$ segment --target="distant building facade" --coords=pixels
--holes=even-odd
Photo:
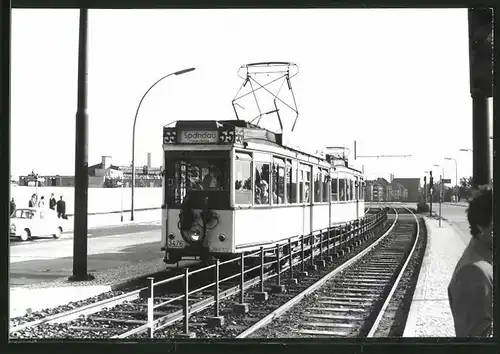
[[[369,201],[379,202],[384,200],[383,197],[384,191],[382,185],[380,184],[376,181],[366,181],[365,190],[365,201]]]
[[[89,187],[93,188],[104,187],[107,178],[123,181],[125,187],[130,187],[132,178],[132,170],[131,166],[120,166],[112,164],[112,156],[102,156],[100,163],[88,167],[88,175]],[[19,186],[35,186],[37,183],[39,187],[47,186],[62,187],[75,187],[75,176],[45,175],[39,175],[36,182],[33,176],[29,175],[19,176]],[[148,153],[148,166],[139,166],[135,168],[136,187],[162,187],[162,167],[151,167],[151,154]]]
[[[393,182],[395,182],[405,187],[407,191],[407,195],[406,200],[408,201],[412,201],[417,202],[420,200],[421,192],[420,182],[420,178],[394,178]]]

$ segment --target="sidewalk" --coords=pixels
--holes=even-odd
[[[121,220],[121,213],[98,214],[94,215],[88,215],[88,229],[97,228],[130,225],[145,223],[160,222],[161,220],[161,209],[149,210],[135,211],[134,216],[134,221],[130,221],[131,217],[130,212],[123,212],[123,223]],[[65,221],[66,226],[64,232],[65,233],[73,232],[74,226],[74,221],[73,216],[69,216],[67,221]]]
[[[455,206],[462,207],[467,207],[469,206],[469,202],[444,202],[443,204]]]
[[[408,337],[455,337],[453,320],[448,300],[447,288],[456,265],[466,247],[460,237],[447,221],[443,221],[440,228],[437,219],[424,217],[427,229],[428,237],[427,245],[416,287],[403,336]]]

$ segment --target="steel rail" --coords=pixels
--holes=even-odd
[[[388,236],[398,221],[398,214],[395,208],[395,219],[393,223],[387,231],[374,242],[358,254],[335,269],[326,275],[309,287],[278,308],[246,330],[238,335],[236,338],[245,338],[266,325],[290,309],[299,302],[306,296],[318,289],[330,279],[336,276],[346,268],[353,264],[360,259],[384,239]]]
[[[374,337],[376,332],[390,302],[394,293],[398,287],[400,281],[405,271],[408,264],[411,259],[417,244],[419,237],[420,232],[420,228],[419,221],[415,214],[408,208],[403,208],[409,211],[414,218],[416,223],[416,235],[414,243],[412,248],[391,289],[378,315],[367,336],[367,338]]]

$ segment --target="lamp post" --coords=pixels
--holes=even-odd
[[[442,167],[442,174],[440,176],[440,189],[439,208],[439,227],[441,227],[442,209],[443,191],[443,185],[444,171],[444,167]],[[434,164],[434,166],[439,167],[441,167],[440,165]]]
[[[135,134],[136,122],[139,110],[142,103],[144,99],[149,92],[156,84],[170,76],[175,75],[179,75],[193,71],[196,68],[190,68],[182,70],[163,76],[159,79],[152,85],[149,88],[142,97],[137,108],[136,113],[134,119],[133,127],[132,146],[132,175],[131,198],[131,221],[135,220],[134,219],[134,199],[135,177]]]
[[[447,160],[451,160],[454,161],[455,165],[455,186],[459,187],[458,186],[458,176],[457,169],[458,171],[457,166],[457,160],[454,158],[450,157],[446,157],[443,159]],[[455,194],[456,201],[458,201],[458,199]]]
[[[123,185],[124,187],[123,179],[122,181],[118,181],[117,184],[119,186],[121,186],[121,221],[122,223],[124,219],[123,214]]]
[[[424,182],[424,201],[426,205],[427,202],[427,184],[425,180]],[[427,174],[430,172],[428,171],[424,171],[425,174]],[[430,184],[430,180],[429,178],[429,182]]]

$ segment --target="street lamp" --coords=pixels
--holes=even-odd
[[[469,148],[464,149],[462,148],[460,149],[459,150],[459,151],[464,152],[473,152],[473,149],[467,149]]]
[[[136,113],[134,119],[133,127],[132,148],[132,175],[131,198],[131,221],[135,220],[134,219],[134,198],[135,176],[135,132],[137,116],[141,105],[144,99],[151,89],[157,84],[161,81],[170,76],[175,75],[177,76],[186,73],[193,71],[196,68],[189,68],[187,69],[181,70],[164,76],[159,79],[152,85],[149,88],[142,97],[137,108]]]
[[[443,194],[443,187],[444,171],[444,167],[442,167],[442,174],[440,177],[440,189],[439,208],[439,227],[441,227],[442,208]],[[433,166],[437,167],[441,167],[440,165],[434,164]]]

